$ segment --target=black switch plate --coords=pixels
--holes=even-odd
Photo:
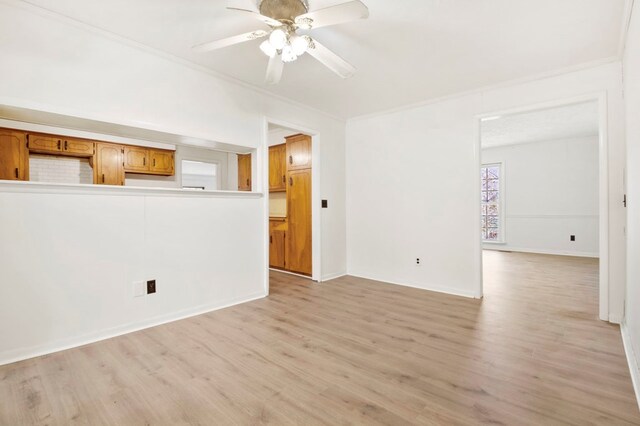
[[[147,294],[151,294],[156,293],[156,280],[151,280],[147,281]]]
[[[570,241],[574,242],[576,241],[576,237],[575,235],[571,235],[570,237]]]
[[[328,200],[322,200],[322,208],[328,208]]]

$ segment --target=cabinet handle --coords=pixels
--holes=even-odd
[[[286,184],[286,177],[284,174],[282,177],[282,182]]]
[[[270,244],[274,243],[273,242],[273,238],[274,237],[270,236]]]
[[[250,185],[250,179],[247,179],[246,183],[248,188]]]
[[[156,160],[154,157],[153,162],[153,167],[157,166],[156,165]]]
[[[293,180],[290,176],[289,180],[290,186],[293,186]]]
[[[19,168],[15,168],[15,175],[16,179],[19,179]]]
[[[58,140],[57,143],[57,149],[60,150],[61,148],[61,140]]]
[[[105,183],[105,174],[102,174],[102,183]]]
[[[143,166],[146,166],[146,157],[144,157],[143,160]]]
[[[65,140],[64,149],[66,152],[68,149],[68,141]]]
[[[292,164],[293,164],[293,158],[291,154],[289,157],[289,163]]]

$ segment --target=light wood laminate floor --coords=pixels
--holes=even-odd
[[[98,425],[343,424],[408,424],[611,425],[640,424],[640,420],[618,327],[597,320],[597,260],[512,253],[487,252],[485,258],[485,300],[479,301],[347,277],[319,285],[288,275],[272,272],[269,298],[43,357],[0,367],[0,424]]]

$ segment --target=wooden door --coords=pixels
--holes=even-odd
[[[282,192],[286,191],[286,144],[269,147],[269,192]]]
[[[96,152],[94,168],[94,183],[104,185],[124,185],[123,147],[119,145],[98,143],[96,146]]]
[[[311,169],[288,172],[287,207],[288,214],[287,218],[288,224],[287,228],[286,249],[285,253],[286,267],[290,271],[308,275],[312,275],[312,207],[311,196],[312,192],[311,179],[312,173]]]
[[[79,157],[92,157],[94,154],[95,144],[91,141],[75,139],[71,139],[65,138],[62,144],[62,152],[66,155],[74,156]]]
[[[19,180],[24,181],[29,180],[29,158],[26,140],[26,134],[22,132],[5,129],[0,129],[0,180]]]
[[[151,149],[150,152],[150,172],[153,174],[163,175],[168,176],[172,176],[174,173],[174,152],[170,151]]]
[[[238,191],[252,191],[252,175],[251,154],[242,155],[238,153]]]
[[[286,267],[285,260],[285,231],[283,228],[285,225],[283,221],[270,221],[270,254],[269,261],[270,267],[283,269]]]
[[[58,153],[62,152],[63,142],[62,138],[50,135],[32,134],[28,134],[28,146],[29,150],[33,152],[49,154],[54,153]]]
[[[124,151],[124,164],[125,172],[130,172],[134,173],[147,172],[150,170],[150,166],[151,162],[149,158],[150,154],[149,149],[140,147],[129,146],[125,146]]]
[[[286,152],[287,170],[297,170],[308,169],[312,167],[311,137],[307,135],[294,135],[286,138]]]

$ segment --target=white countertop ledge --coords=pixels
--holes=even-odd
[[[265,195],[260,192],[220,191],[200,191],[175,188],[162,188],[144,187],[79,184],[46,183],[38,182],[9,181],[0,181],[0,193],[46,193],[69,194],[104,195],[117,196],[156,196],[179,197],[216,198],[261,198]]]

